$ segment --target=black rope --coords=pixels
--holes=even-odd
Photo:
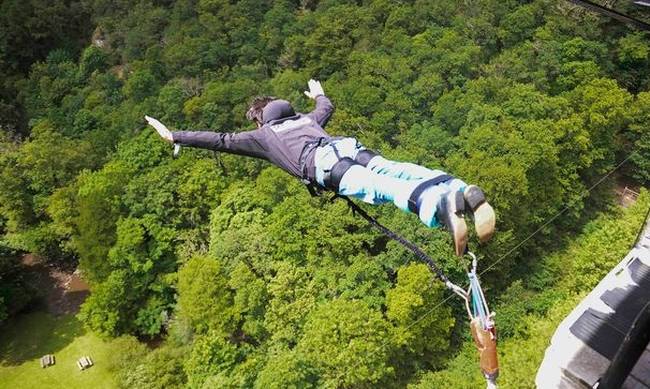
[[[445,285],[449,280],[438,267],[432,258],[425,253],[417,246],[405,238],[394,232],[380,223],[374,218],[366,213],[363,209],[346,196],[336,194],[332,199],[332,202],[338,198],[344,199],[352,210],[353,214],[357,213],[372,225],[389,237],[402,245],[415,254],[417,258],[426,263],[429,268]]]
[[[601,6],[590,1],[584,0],[567,0],[577,5],[601,14],[615,19],[620,21],[624,23],[630,24],[638,28],[646,31],[650,31],[650,25],[640,20],[634,18],[630,16],[619,12],[612,9]]]

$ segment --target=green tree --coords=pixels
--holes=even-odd
[[[159,85],[154,75],[149,70],[143,69],[145,70],[137,70],[130,74],[124,87],[124,91],[126,96],[138,102],[140,102],[147,97],[155,95]]]
[[[93,286],[93,292],[83,304],[79,314],[79,318],[85,325],[103,336],[115,336],[123,332],[130,326],[127,315],[132,309],[132,299],[129,298],[130,293],[138,291],[133,289],[133,283],[130,279],[126,271],[114,271],[104,281]]]
[[[400,268],[397,277],[397,285],[386,294],[387,317],[393,325],[392,333],[393,341],[399,355],[398,360],[406,362],[413,361],[423,362],[433,368],[440,366],[444,359],[445,352],[449,347],[449,338],[454,322],[449,306],[443,303],[443,284],[432,280],[432,275],[425,264],[414,264]]]
[[[0,240],[0,324],[4,323],[7,319],[13,316],[27,306],[34,298],[36,292],[30,284],[28,276],[17,252],[9,248]]]
[[[145,387],[154,389],[173,388],[181,388],[185,387],[187,381],[187,377],[183,369],[183,363],[186,356],[186,350],[182,348],[164,347],[160,347],[146,355],[144,360],[131,361],[131,366],[126,374],[123,375],[120,384],[122,388]]]
[[[124,187],[132,171],[122,163],[114,162],[105,166],[101,171],[94,173],[86,173],[79,176],[78,183],[79,187],[76,198],[77,215],[73,219],[75,230],[72,240],[75,250],[80,255],[80,265],[86,277],[92,281],[103,281],[110,273],[110,265],[106,260],[109,251],[116,239],[115,227],[118,219],[121,214],[121,205],[120,198],[124,191]],[[101,219],[101,223],[96,222]]]
[[[261,370],[255,383],[255,388],[270,388],[277,389],[284,388],[303,389],[316,387],[317,375],[313,368],[309,366],[299,354],[294,350],[284,350],[271,354],[263,370]]]
[[[229,288],[225,276],[222,271],[219,261],[212,258],[191,258],[178,272],[178,310],[180,315],[188,319],[193,328],[199,333],[204,333],[211,329],[213,334],[219,334],[223,337],[234,332],[238,314],[233,305],[234,291]]]
[[[328,387],[373,385],[395,373],[388,362],[388,355],[393,346],[387,339],[388,325],[379,312],[372,310],[362,302],[337,299],[319,305],[308,317],[302,337],[297,347],[298,352],[304,355],[305,361],[318,371],[320,386]]]
[[[90,46],[83,51],[79,63],[79,71],[81,77],[86,78],[93,74],[95,72],[101,73],[107,70],[109,63],[109,59],[107,53],[101,49],[95,46]]]

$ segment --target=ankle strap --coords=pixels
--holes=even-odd
[[[420,183],[414,190],[411,194],[408,201],[408,209],[417,215],[419,215],[419,204],[418,200],[421,194],[427,189],[432,186],[437,185],[446,181],[453,179],[455,177],[445,174],[443,174],[438,176]]]

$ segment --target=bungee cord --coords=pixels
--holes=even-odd
[[[331,199],[344,198],[352,210],[360,215],[371,224],[383,232],[387,231],[393,235],[407,242],[418,250],[424,256],[416,255],[422,259],[428,258],[438,270],[444,278],[440,278],[448,289],[453,292],[421,316],[408,325],[405,329],[410,328],[423,320],[452,298],[453,294],[465,299],[468,315],[473,318],[469,305],[471,289],[471,284],[468,284],[468,289],[466,290],[448,280],[437,267],[431,258],[423,252],[417,246],[396,234],[373,218],[349,198],[336,195]],[[472,270],[476,276],[476,281],[482,275],[491,269],[541,231],[571,207],[574,203],[569,203],[555,215],[548,219],[538,228],[512,248],[498,258],[479,273],[477,273],[473,262],[472,265]],[[589,193],[603,182],[615,172],[621,168],[632,156],[633,152],[630,152],[626,157],[613,168],[588,188],[585,192]],[[476,325],[472,325],[471,322],[472,334],[476,345],[480,352],[485,345],[478,343],[476,334],[485,335],[485,332],[478,332],[483,329]],[[486,382],[486,389],[497,389],[496,377],[488,376],[483,372]],[[490,312],[489,320],[493,321],[494,314]],[[494,349],[494,355],[496,358],[496,346]],[[469,252],[473,257],[472,263],[476,257]],[[391,236],[386,234],[392,239],[397,240]],[[496,332],[495,335],[495,347],[496,345]],[[380,347],[386,347],[385,343]],[[486,312],[489,312],[486,305]],[[425,261],[429,266],[429,261]],[[484,295],[482,298],[485,301]]]
[[[478,262],[476,256],[468,250],[465,254],[471,258],[471,269],[466,271],[469,281],[469,288],[466,290],[452,282],[442,271],[432,258],[416,245],[388,228],[367,213],[358,205],[352,201],[349,197],[336,194],[331,198],[332,202],[338,198],[345,200],[354,214],[358,214],[376,228],[387,236],[400,244],[416,255],[416,257],[425,263],[436,277],[452,292],[463,299],[470,321],[470,329],[480,356],[480,368],[486,380],[488,389],[497,388],[496,382],[499,372],[496,345],[496,328],[493,318],[495,314],[490,312],[476,272]]]

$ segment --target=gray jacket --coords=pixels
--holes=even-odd
[[[269,161],[296,177],[314,180],[314,153],[319,140],[332,138],[323,130],[334,111],[334,107],[329,99],[325,95],[316,96],[316,108],[308,114],[299,114],[272,121],[255,130],[236,133],[223,133],[208,131],[183,131],[173,132],[174,143],[184,146],[195,147],[264,159]]]

